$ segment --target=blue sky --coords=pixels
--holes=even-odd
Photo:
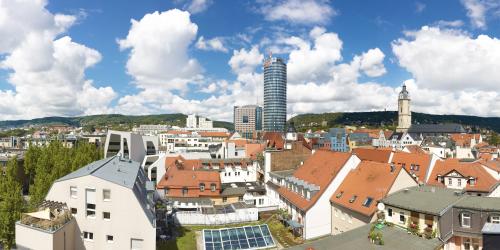
[[[0,45],[0,120],[62,115],[67,116],[104,113],[143,114],[156,113],[199,113],[215,119],[231,120],[233,105],[262,103],[261,61],[269,52],[285,58],[289,64],[288,116],[311,112],[358,111],[395,109],[397,93],[401,84],[406,81],[413,99],[412,110],[440,114],[464,114],[486,116],[500,116],[500,76],[496,69],[500,58],[500,2],[495,0],[419,1],[303,0],[258,1],[174,0],[121,1],[117,0],[35,1],[7,0],[0,3],[0,36],[13,37]],[[30,10],[23,13],[19,12],[20,7]]]

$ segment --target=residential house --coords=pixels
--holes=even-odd
[[[305,239],[310,239],[330,234],[331,232],[331,211],[329,199],[350,171],[355,168],[360,162],[359,158],[348,153],[323,150],[317,150],[314,154],[309,157],[292,175],[285,178],[285,185],[278,188],[278,192],[280,197],[280,206],[288,211],[290,216],[288,223],[293,229]]]
[[[391,161],[391,163],[398,167],[402,167],[406,169],[415,180],[420,183],[426,183],[434,167],[435,163],[439,158],[439,157],[432,155],[427,154],[420,152],[409,153],[399,151],[401,152],[394,152]]]
[[[158,147],[158,138],[153,136],[141,136],[141,135],[129,132],[117,131],[109,130],[106,139],[104,150],[105,157],[109,157],[119,155],[124,158],[132,160],[138,162],[143,162],[145,155],[153,155],[157,153]]]
[[[483,249],[483,239],[482,230],[486,223],[500,224],[500,199],[498,198],[471,196],[466,195],[461,199],[453,204],[452,208],[446,211],[440,221],[441,238],[445,244],[444,248],[448,250],[477,249]]]
[[[330,199],[331,204],[332,234],[339,234],[367,224],[377,219],[377,203],[387,195],[402,189],[417,185],[417,183],[407,171],[403,167],[388,163],[383,163],[368,161],[361,161],[361,163],[347,175]]]
[[[45,199],[51,201],[65,203],[76,220],[76,225],[73,232],[68,232],[68,240],[73,237],[75,246],[69,246],[68,249],[106,249],[110,248],[125,249],[155,249],[156,245],[156,219],[154,203],[154,190],[139,163],[116,156],[94,162],[75,171],[55,181],[52,185]],[[28,237],[28,235],[17,235],[21,238]]]
[[[443,136],[429,136],[425,138],[424,139],[420,145],[422,149],[443,159],[452,157],[454,155],[454,151],[455,145],[453,141],[447,137]]]
[[[479,134],[451,134],[450,137],[453,142],[454,140],[455,146],[455,158],[462,159],[473,159],[476,157],[475,152],[472,151],[477,144],[482,142],[482,136]]]
[[[443,161],[441,160],[436,162],[435,165],[427,182],[430,185],[438,186],[453,189],[462,190],[470,194],[488,196],[490,195],[499,197],[500,193],[498,182],[483,166],[480,162],[461,162],[456,159],[448,159]]]
[[[420,233],[426,233],[428,237],[434,236],[442,238],[443,236],[439,222],[443,216],[453,204],[463,197],[461,192],[456,192],[450,189],[440,187],[424,186],[407,188],[394,193],[381,200],[384,206],[385,221],[392,223],[397,226],[407,229],[412,228]]]
[[[424,138],[416,133],[400,132],[396,132],[391,135],[390,139],[390,147],[398,150],[402,150],[405,146],[412,145],[420,145],[423,139]]]
[[[329,138],[330,138],[331,144],[331,149],[332,151],[343,152],[348,152],[349,150],[347,137],[349,137],[345,128],[330,128],[329,133],[325,136]]]

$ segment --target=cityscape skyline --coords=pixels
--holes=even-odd
[[[253,104],[263,105],[263,78],[262,65],[265,55],[271,52],[287,62],[289,76],[287,117],[313,112],[396,110],[397,106],[393,101],[404,82],[412,94],[412,111],[436,114],[460,114],[484,116],[500,116],[497,72],[495,63],[498,59],[498,4],[493,1],[467,0],[438,3],[427,1],[402,1],[394,5],[395,13],[370,4],[370,13],[363,10],[356,14],[356,3],[347,4],[341,1],[266,1],[224,4],[216,1],[188,1],[133,3],[123,8],[115,8],[119,3],[40,1],[33,2],[5,1],[0,8],[7,15],[0,23],[0,35],[10,38],[0,44],[0,116],[1,120],[26,119],[50,116],[73,116],[109,113],[133,114],[196,113],[218,120],[232,121],[232,107]],[[228,18],[236,21],[229,25],[224,21]],[[440,12],[444,6],[450,11]],[[37,60],[30,60],[33,54]]]

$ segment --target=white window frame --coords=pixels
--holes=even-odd
[[[400,212],[399,220],[398,221],[400,224],[404,224],[406,222],[406,218],[404,212]],[[401,221],[401,218],[403,218],[403,221]]]
[[[490,218],[490,222],[494,224],[500,224],[500,215],[491,215]]]
[[[70,186],[70,197],[73,198],[78,198],[78,190],[76,186]]]
[[[472,227],[471,226],[471,221],[472,223],[471,216],[472,218],[471,213],[467,212],[463,212],[463,214],[462,212],[460,216],[461,222],[461,227],[468,228]],[[468,225],[465,225],[467,224],[463,222],[468,219]]]
[[[111,201],[111,190],[109,189],[103,189],[103,193],[102,191],[103,197],[103,201]],[[109,192],[109,198],[107,198],[105,197],[105,193],[106,191]]]

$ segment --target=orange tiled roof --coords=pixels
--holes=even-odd
[[[419,153],[409,153],[398,151],[399,152],[394,152],[393,156],[392,161],[397,167],[404,167],[410,174],[414,173],[418,178],[419,181],[424,180],[431,161],[431,155]]]
[[[495,171],[500,172],[500,162],[497,157],[497,159],[495,160],[481,160],[480,163],[485,166]]]
[[[167,188],[169,190],[168,195],[170,197],[189,197],[212,196],[217,196],[220,194],[221,186],[220,176],[218,171],[212,171],[192,169],[186,168],[182,169],[177,166],[174,161],[172,165],[167,165],[167,171],[160,181],[157,186],[158,189],[163,189]],[[216,185],[216,191],[214,192],[210,191],[210,186],[212,183]],[[199,187],[201,183],[205,183],[205,191],[201,192]],[[188,191],[187,195],[182,195],[182,189],[187,187]],[[172,159],[167,158],[167,163],[172,163]]]
[[[477,141],[479,141],[480,134],[451,134],[451,140],[453,140],[457,146],[466,147],[466,146],[470,147],[471,141],[473,139]]]
[[[391,173],[390,163],[382,163],[370,161],[362,161],[356,169],[350,171],[349,173],[330,199],[330,201],[341,206],[357,212],[367,216],[372,216],[377,209],[377,201],[378,201],[385,197],[390,190],[400,171],[406,171],[397,165]],[[369,206],[362,205],[369,196],[372,200]],[[356,196],[358,197],[351,203],[352,196]]]
[[[278,193],[287,200],[303,211],[306,211],[313,206],[322,194],[351,156],[349,153],[337,152],[326,150],[317,150],[314,154],[307,159],[295,172],[293,176],[299,179],[319,186],[320,190],[308,200],[300,195],[290,190],[285,187],[281,187],[278,189]]]
[[[222,132],[198,132],[199,135],[203,137],[223,137],[228,138],[230,137],[230,133]]]
[[[265,144],[257,143],[249,143],[245,145],[245,149],[246,157],[252,159],[256,159],[256,157],[258,153],[262,153],[265,149],[266,145]]]
[[[275,148],[278,149],[282,149],[284,148],[284,144],[285,142],[283,138],[282,133],[276,132],[265,132],[263,136],[263,140],[267,141],[267,147]]]
[[[438,181],[438,175],[444,176],[448,174],[453,171],[455,171],[465,177],[472,177],[476,178],[476,184],[472,186],[468,181],[465,190],[469,191],[473,191],[488,192],[498,183],[482,166],[479,161],[473,162],[460,162],[456,159],[448,159],[443,161],[437,161],[432,172],[428,181],[428,184],[432,185],[441,186],[445,186],[444,183]]]
[[[362,148],[356,148],[352,150],[352,153],[362,160],[375,161],[377,162],[388,163],[390,156],[392,152],[391,150],[376,149]]]

